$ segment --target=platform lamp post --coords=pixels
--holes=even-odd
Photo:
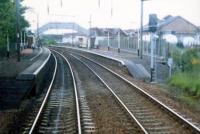
[[[140,26],[140,51],[138,48],[138,57],[140,55],[141,60],[143,57],[143,2],[145,1],[149,1],[147,0],[141,0],[141,13]]]
[[[15,2],[16,8],[16,27],[17,41],[17,61],[20,62],[20,33],[19,20],[19,14],[20,0],[16,0]]]

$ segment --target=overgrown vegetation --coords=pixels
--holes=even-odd
[[[7,36],[8,36],[11,43],[9,44],[13,45],[16,41],[16,11],[15,0],[1,0],[0,5],[0,50],[2,55],[2,51],[7,51],[5,50],[4,50],[7,43]],[[25,30],[25,28],[29,26],[29,24],[25,19],[23,15],[25,13],[26,7],[24,7],[20,4],[19,22],[20,31],[21,30]],[[10,48],[16,48],[14,47],[10,46],[12,47]]]
[[[174,55],[174,60],[176,68],[176,70],[175,72],[169,81],[170,84],[184,90],[187,94],[192,95],[190,96],[200,97],[200,52],[196,49],[190,49],[183,51],[184,50],[180,51],[178,49]]]

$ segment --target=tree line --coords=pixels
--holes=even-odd
[[[16,5],[15,0],[0,0],[0,49],[5,49],[7,43],[7,39],[9,38],[9,42],[11,42],[13,43],[9,45],[11,45],[15,44],[17,38],[16,29],[17,22]],[[22,6],[21,2],[23,1],[21,0],[19,6],[20,4],[19,11],[19,27],[20,31],[25,30],[29,25],[28,21],[25,20],[24,14],[27,8]],[[2,50],[1,52],[1,57],[2,55]]]

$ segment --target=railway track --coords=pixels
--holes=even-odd
[[[34,119],[33,123],[32,119],[23,130],[25,130],[21,133],[30,133],[28,134],[35,133],[72,133],[72,134],[76,133],[81,134],[80,118],[79,107],[78,97],[77,95],[76,86],[71,68],[67,60],[57,53],[54,52],[54,58],[56,62],[54,73],[51,83],[39,109],[39,111],[34,111],[32,112],[37,112],[37,116],[31,117],[28,118],[33,119]],[[34,115],[36,114],[31,114]]]
[[[61,50],[62,54],[57,51],[52,50],[55,56],[56,64],[54,76],[50,85],[48,91],[36,117],[30,117],[35,120],[33,123],[29,122],[23,133],[80,133],[114,133],[118,134],[129,133],[181,133],[185,134],[192,133],[200,133],[200,129],[166,106],[132,83],[113,71],[85,56],[72,52]],[[80,111],[79,108],[79,102],[80,104]]]
[[[135,121],[131,114],[127,110],[122,103],[122,102],[116,99],[114,94],[108,90],[109,88],[101,78],[92,70],[86,65],[79,60],[75,58],[70,56],[66,56],[69,60],[72,65],[73,65],[73,69],[76,70],[76,75],[79,75],[75,78],[77,79],[77,83],[81,84],[78,89],[80,100],[81,117],[82,127],[83,133],[112,133],[119,134],[140,133],[144,133]]]
[[[188,121],[168,107],[161,102],[157,100],[153,97],[144,91],[113,71],[98,63],[82,55],[67,51],[69,53],[75,58],[79,59],[96,72],[107,84],[116,94],[123,102],[135,117],[141,126],[145,129],[146,133],[200,133],[200,129],[193,124]]]

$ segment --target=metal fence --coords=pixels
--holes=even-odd
[[[158,56],[163,57],[165,59],[167,59],[169,57],[170,53],[170,48],[177,44],[174,44],[166,42],[166,40],[159,38],[158,38],[156,42],[156,44],[154,54]],[[119,48],[122,50],[124,50],[132,52],[137,52],[138,48],[138,46],[141,47],[138,44],[138,38],[136,37],[121,37],[120,40],[120,46]],[[149,41],[143,41],[143,54],[150,55],[151,51],[151,46]],[[116,38],[110,38],[109,40],[110,48],[113,48],[117,49],[118,48],[118,37],[114,37]],[[99,42],[98,43],[100,47],[108,47],[108,38],[103,39],[105,40],[99,40]]]

